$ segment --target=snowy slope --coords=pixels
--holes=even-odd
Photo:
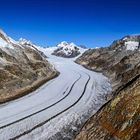
[[[126,41],[125,44],[127,50],[133,50],[131,51],[138,49],[139,45],[139,42],[137,41]]]
[[[13,49],[15,48],[12,46],[13,41],[14,43],[13,39],[12,39],[9,37],[0,29],[0,47],[8,48]]]
[[[37,48],[38,46],[34,44],[30,41],[22,38],[20,38],[18,42],[18,44],[19,44],[27,48],[31,48],[32,49],[37,50]]]
[[[122,41],[124,45],[126,50],[132,50],[130,51],[138,50],[140,47],[140,35],[130,35],[132,36],[127,36],[122,39]]]

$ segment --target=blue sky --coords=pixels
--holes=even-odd
[[[82,44],[88,47],[105,46],[111,44],[112,40],[118,39],[126,35],[132,34],[136,34],[140,33],[140,9],[139,11],[140,0],[0,0],[0,27],[9,35],[15,39],[19,39],[21,37],[28,39],[35,43],[43,46],[54,45],[64,40],[68,41],[72,41],[78,44]]]

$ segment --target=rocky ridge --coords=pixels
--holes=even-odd
[[[9,37],[1,30],[0,31],[0,103],[3,103],[22,96],[34,90],[41,85],[58,74],[51,64],[48,62],[45,55],[37,49],[37,46],[32,43],[31,42],[24,39],[20,39],[19,41],[16,41]]]
[[[75,139],[78,140],[136,140],[140,139],[140,119],[139,121],[140,115],[140,59],[140,35],[134,36],[127,36],[119,40],[114,41],[109,47],[96,49],[91,49],[87,51],[80,57],[75,61],[78,63],[89,69],[99,71],[97,72],[102,72],[109,77],[112,84],[113,90],[113,94],[109,101],[92,117],[88,120],[79,133]]]
[[[140,73],[140,36],[127,36],[119,40],[114,41],[109,47],[93,49],[90,49],[87,51],[80,57],[76,60],[76,63],[78,63],[89,69],[94,70],[98,72],[103,72],[104,74],[110,78],[113,88],[114,92],[116,90],[123,85],[124,85]]]

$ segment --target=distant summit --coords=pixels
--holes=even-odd
[[[56,48],[52,54],[58,56],[68,58],[72,58],[77,56],[82,53],[80,52],[83,52],[84,47],[83,49],[84,46],[80,47],[82,46],[77,46],[75,43],[71,42],[70,43],[65,41],[61,42],[61,43],[57,45],[57,50]]]

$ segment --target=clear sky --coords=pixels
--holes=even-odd
[[[37,44],[45,46],[54,45],[62,41],[71,41],[77,44],[82,44],[88,47],[93,47],[110,45],[113,40],[118,39],[126,35],[133,34],[140,34],[140,0],[0,0],[0,26],[7,34],[15,39],[19,39],[21,37],[28,39]]]

